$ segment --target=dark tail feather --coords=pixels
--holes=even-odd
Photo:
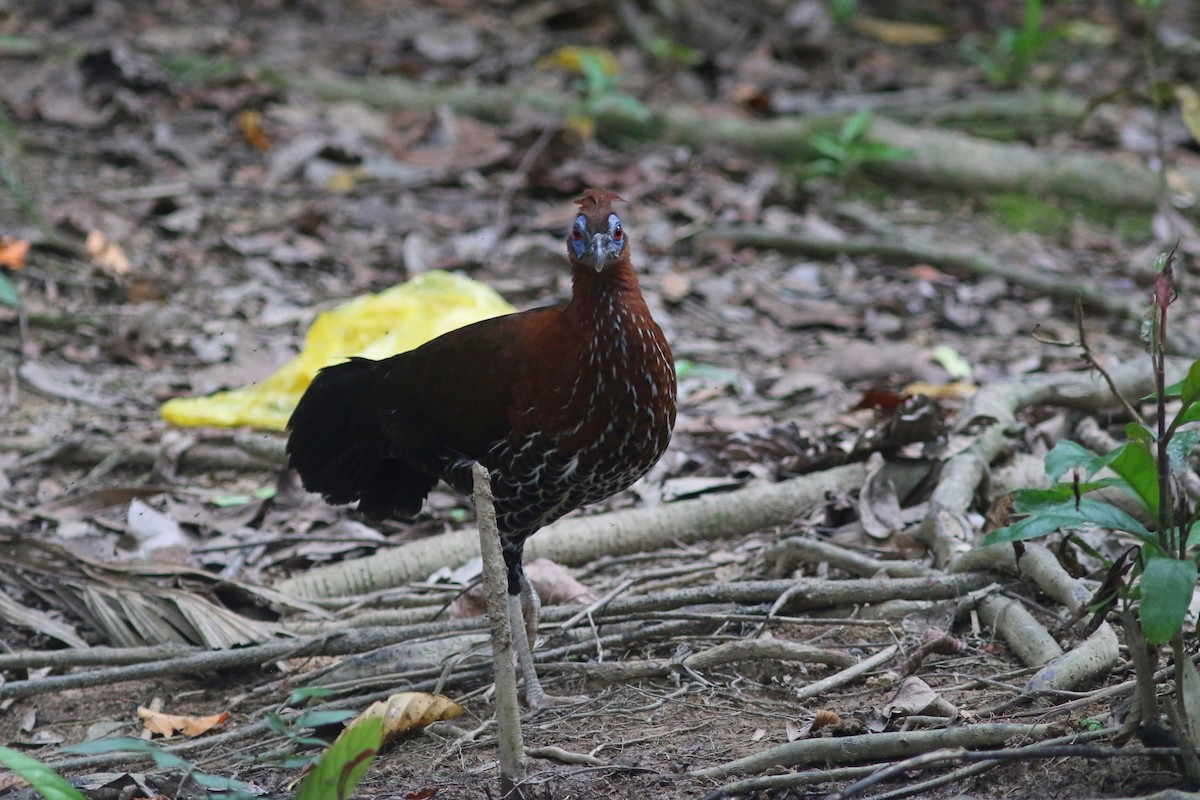
[[[302,397],[288,423],[291,433],[287,446],[290,466],[298,472],[306,489],[321,493],[330,503],[345,504],[358,501],[360,511],[371,516],[412,516],[418,513],[425,497],[437,480],[405,464],[391,450],[376,409],[370,398],[380,389],[374,368],[377,363],[363,358],[321,369]]]

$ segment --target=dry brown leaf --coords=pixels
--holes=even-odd
[[[94,265],[106,271],[116,275],[125,275],[131,270],[130,260],[119,245],[115,242],[111,241],[99,230],[93,229],[88,233],[85,243],[85,247]]]
[[[586,605],[596,602],[599,598],[593,591],[574,578],[566,568],[546,558],[536,558],[526,564],[524,568],[527,577],[536,590],[543,605]],[[465,619],[486,613],[486,597],[481,583],[477,583],[453,601],[447,611],[449,619]]]
[[[28,240],[0,236],[0,267],[6,267],[13,270],[19,270],[24,268],[27,254],[30,248],[30,244]]]
[[[201,717],[184,715],[173,715],[154,711],[145,707],[138,707],[138,716],[143,719],[145,729],[153,733],[168,737],[178,732],[186,736],[193,737],[204,734],[214,727],[223,723],[228,718],[228,712]]]
[[[810,731],[814,733],[824,727],[836,725],[842,721],[839,715],[831,711],[822,709],[815,712]]]
[[[252,147],[261,152],[269,151],[273,146],[273,141],[264,129],[262,115],[258,110],[246,109],[238,113],[236,120],[237,127],[241,135]]]
[[[426,727],[434,722],[462,716],[465,712],[461,706],[443,695],[420,692],[400,692],[391,696],[386,700],[376,702],[359,715],[351,725],[356,724],[362,719],[379,718],[383,725],[383,739],[385,743],[413,731]]]

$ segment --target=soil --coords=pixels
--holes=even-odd
[[[437,268],[470,275],[522,309],[567,299],[571,287],[562,245],[577,192],[595,185],[619,191],[643,287],[682,367],[679,421],[669,454],[642,483],[586,513],[660,503],[818,470],[886,427],[906,388],[921,382],[943,434],[973,385],[1082,368],[1074,306],[997,277],[880,256],[817,258],[731,245],[699,234],[735,224],[857,237],[877,221],[1126,296],[1149,296],[1157,254],[1177,245],[1182,292],[1173,312],[1178,334],[1200,333],[1186,274],[1200,246],[1192,212],[1106,207],[1077,200],[894,183],[860,150],[810,180],[811,152],[781,162],[746,150],[630,140],[589,124],[588,102],[677,103],[749,119],[890,105],[920,94],[899,116],[1013,91],[964,54],[967,41],[1000,58],[999,35],[1022,25],[1022,4],[852,4],[846,22],[817,0],[679,4],[662,3],[262,0],[220,3],[9,0],[0,4],[0,258],[25,241],[30,254],[0,273],[20,307],[0,306],[0,582],[11,601],[49,614],[91,645],[115,645],[73,600],[90,581],[118,587],[145,557],[221,576],[152,574],[154,585],[217,597],[249,616],[287,623],[291,612],[220,586],[222,579],[268,585],[321,564],[469,524],[467,500],[439,489],[418,520],[347,529],[356,514],[300,492],[278,466],[203,462],[197,444],[230,452],[231,431],[168,427],[161,403],[256,382],[295,355],[316,312]],[[526,745],[594,755],[596,765],[530,759],[530,798],[702,798],[720,784],[686,775],[802,737],[900,730],[904,715],[879,721],[898,679],[886,671],[799,703],[794,689],[836,670],[811,663],[744,661],[697,673],[679,665],[687,654],[755,635],[759,624],[731,619],[605,651],[604,660],[673,659],[670,676],[607,683],[568,665],[544,667],[550,692],[588,694],[590,703],[526,715]],[[1143,34],[1151,41],[1163,85],[1194,86],[1199,15],[1186,3],[1166,3],[1156,25],[1141,5],[1053,6],[1044,25],[1058,37],[1010,77],[1019,89],[1076,95],[1098,104],[1082,125],[1018,117],[958,122],[973,134],[1155,162],[1159,135],[1168,163],[1195,166],[1200,156],[1173,100],[1158,131],[1147,92]],[[289,708],[289,692],[330,659],[294,657],[269,664],[6,699],[0,681],[0,743],[61,766],[64,747],[101,735],[138,736],[137,708],[158,699],[169,714],[231,713],[221,730],[236,730]],[[766,635],[866,657],[899,640],[909,653],[927,629],[953,634],[962,649],[924,661],[916,674],[968,721],[1039,721],[1023,714],[1052,700],[1001,711],[1030,673],[977,619],[936,608],[875,628],[807,620],[771,623]],[[815,536],[886,559],[930,559],[907,525],[881,537],[864,534],[853,497],[837,497],[785,528],[577,568],[574,575],[598,597],[635,575],[638,591],[772,577],[764,553],[786,535]],[[1035,798],[1126,797],[1184,784],[1170,762],[1075,757],[1012,762],[912,796]],[[437,727],[388,745],[357,790],[359,797],[445,799],[497,797],[494,727],[465,743]],[[424,85],[558,90],[580,100],[568,120],[518,104],[500,118],[329,99],[297,87],[294,77],[327,71],[356,79],[395,76]],[[287,797],[298,772],[283,756],[318,752],[277,732],[189,753],[193,767]],[[1039,457],[1088,413],[1120,435],[1121,413],[1031,408],[1022,413],[1021,455]],[[179,771],[130,760],[65,768],[94,798],[125,769],[167,796],[200,796],[195,784],[172,788]],[[1143,353],[1138,322],[1088,310],[1084,325],[1092,351],[1108,366]],[[467,709],[458,727],[471,731],[494,717],[488,675],[474,672],[442,688]],[[63,647],[55,637],[19,624],[0,613],[0,651],[31,654]],[[1129,696],[1046,717],[1065,733],[1124,717]],[[567,47],[583,45],[612,60],[616,74],[589,95]],[[128,511],[136,501],[161,514],[168,545],[148,544]],[[1011,584],[1052,630],[1068,613],[1024,584]],[[947,443],[934,434],[888,456],[935,462]],[[826,797],[835,787],[819,783],[737,796]],[[927,780],[945,766],[907,771],[863,797]],[[1124,660],[1081,693],[1128,680],[1133,668]],[[842,721],[822,734],[801,730],[824,710]],[[650,24],[666,54],[638,46],[638,25]],[[796,575],[846,577],[830,564],[801,564]],[[907,508],[926,502],[933,475],[903,500]],[[0,672],[4,683],[45,676],[33,668]],[[994,496],[981,497],[970,518],[979,530]],[[763,614],[765,609],[702,608],[712,614]],[[1,778],[0,798],[23,795]]]

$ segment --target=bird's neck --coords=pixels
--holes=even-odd
[[[583,265],[574,265],[572,296],[565,310],[566,315],[586,324],[597,324],[628,308],[644,309],[645,305],[635,273],[627,260],[623,259],[599,273]]]

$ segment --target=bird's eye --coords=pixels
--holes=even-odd
[[[618,222],[615,227],[612,234],[614,241],[620,242],[623,237],[623,230],[621,224]]]
[[[584,235],[582,229],[576,226],[573,230],[572,235],[574,240],[579,241],[583,239]]]

